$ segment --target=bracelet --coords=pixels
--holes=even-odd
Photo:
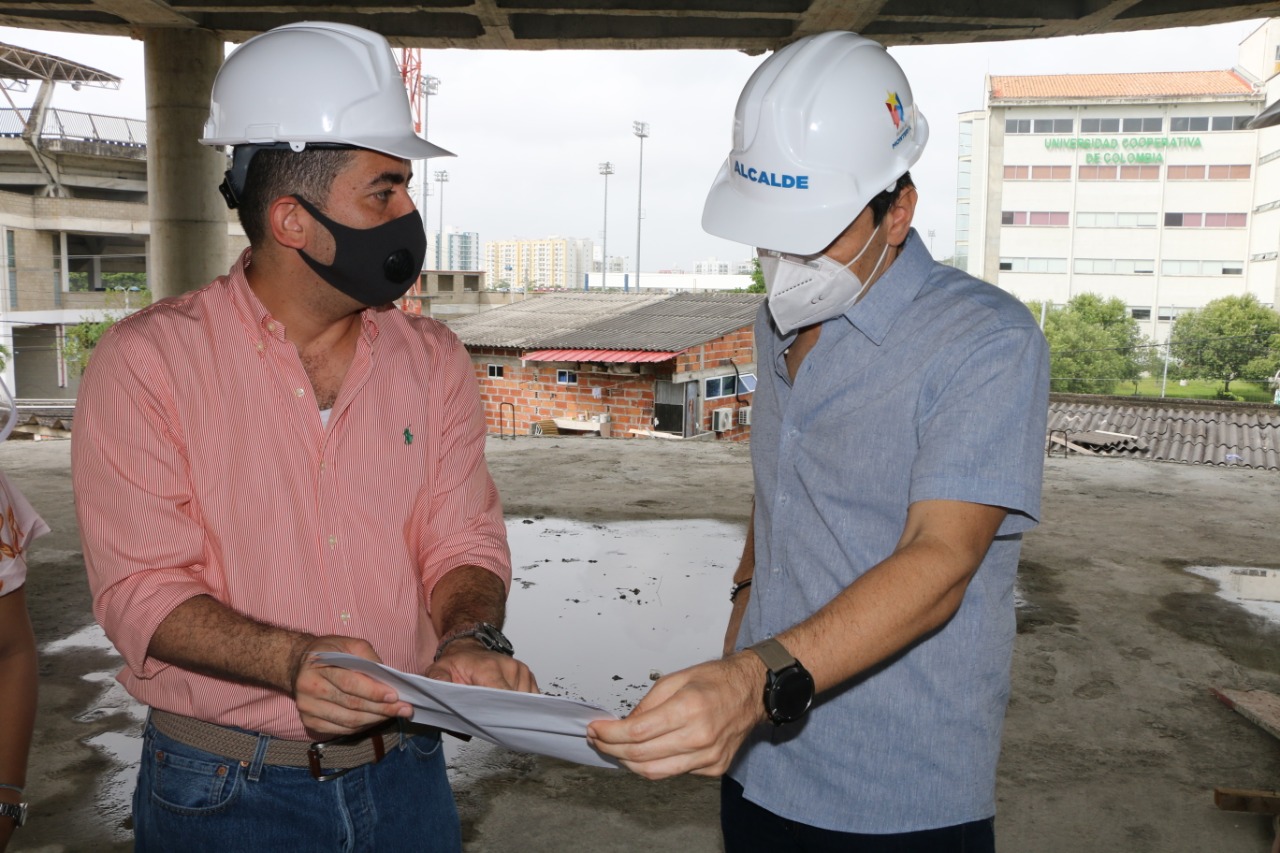
[[[736,601],[736,598],[741,591],[751,586],[753,581],[752,577],[734,584],[733,585],[730,592],[729,599],[731,603]]]
[[[24,792],[24,787],[4,783],[0,783],[0,789],[13,790],[20,794]]]

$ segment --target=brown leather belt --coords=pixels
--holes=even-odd
[[[268,765],[308,768],[316,780],[323,781],[339,777],[351,769],[380,761],[389,749],[397,746],[407,737],[398,720],[393,719],[373,728],[348,736],[324,742],[311,743],[272,738],[267,747],[264,763]],[[150,719],[155,728],[166,736],[183,744],[246,764],[251,763],[257,754],[259,736],[152,708]]]

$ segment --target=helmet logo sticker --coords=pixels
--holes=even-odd
[[[899,95],[895,92],[889,91],[887,95],[885,103],[894,126],[896,130],[900,128],[905,119],[905,112]]]
[[[781,174],[742,165],[739,161],[734,160],[734,172],[739,176],[749,181],[779,188],[809,190],[809,175],[797,175]]]
[[[906,119],[906,113],[900,97],[897,92],[889,91],[886,96],[885,103],[897,134],[892,143],[891,147],[896,148],[908,135],[911,131],[911,125]]]

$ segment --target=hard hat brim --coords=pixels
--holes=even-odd
[[[237,138],[201,138],[201,144],[212,146],[226,145],[233,146],[249,144],[264,145],[295,143],[303,144],[340,145],[376,151],[394,157],[411,160],[422,160],[440,157],[454,157],[454,153],[416,135],[380,138],[364,136],[358,141],[337,137],[325,138],[291,139],[267,138],[246,140]]]
[[[844,202],[813,207],[780,205],[775,201],[767,201],[739,191],[736,185],[740,181],[732,174],[730,161],[726,160],[715,179],[705,201],[701,225],[707,233],[750,246],[801,255],[817,254],[831,244],[856,218],[869,200],[848,199]]]

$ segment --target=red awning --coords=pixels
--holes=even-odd
[[[562,349],[533,351],[525,354],[522,358],[526,361],[553,362],[637,363],[653,363],[667,361],[677,357],[680,352],[662,352],[630,350]]]

